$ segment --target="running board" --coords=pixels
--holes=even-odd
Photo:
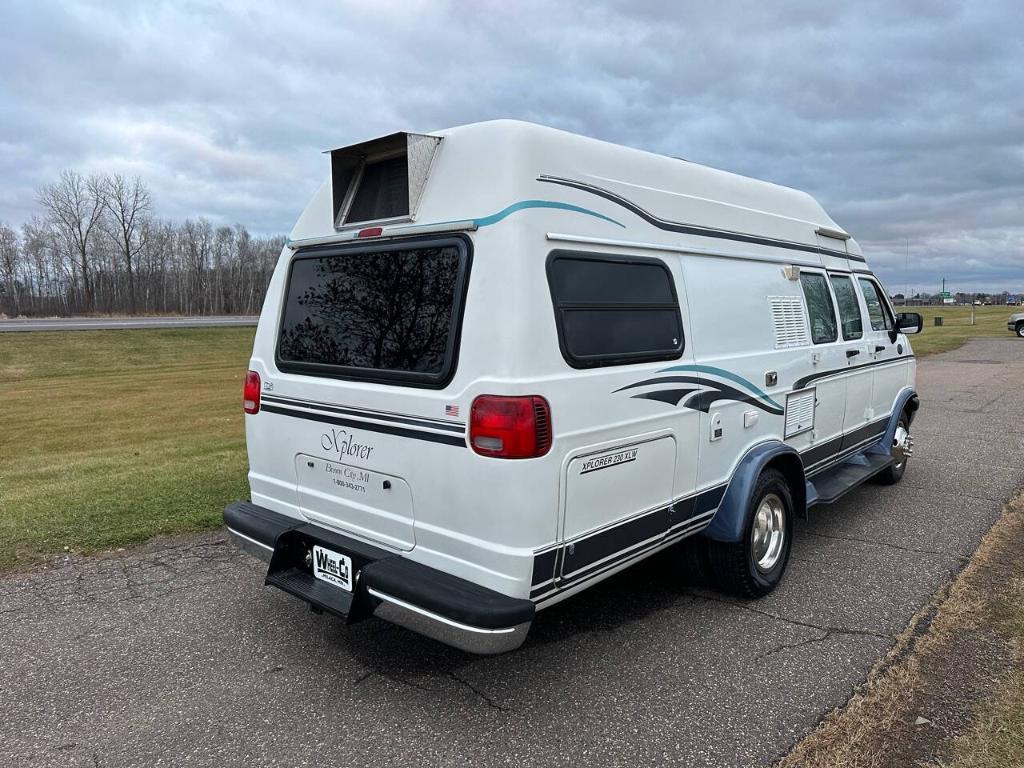
[[[817,475],[811,480],[807,481],[807,508],[819,504],[831,504],[876,475],[896,463],[896,459],[890,456],[878,454],[860,453]]]

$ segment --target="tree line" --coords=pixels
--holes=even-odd
[[[258,314],[269,279],[285,241],[284,236],[256,237],[241,225],[216,227],[203,217],[176,223],[155,216],[150,192],[142,180],[114,174],[85,176],[67,169],[56,182],[38,189],[37,199],[43,212],[16,229],[0,221],[0,312],[10,316],[95,314]]]

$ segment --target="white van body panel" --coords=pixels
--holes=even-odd
[[[508,596],[531,599],[543,608],[708,525],[741,459],[756,445],[779,440],[804,455],[808,476],[857,444],[842,445],[847,435],[888,418],[901,391],[914,384],[914,361],[907,337],[869,329],[863,297],[857,292],[866,327],[862,339],[813,344],[799,273],[871,274],[858,247],[807,193],[673,159],[525,123],[497,120],[436,132],[439,143],[414,214],[363,241],[357,227],[335,227],[332,180],[328,177],[299,217],[270,283],[249,366],[262,378],[263,408],[245,419],[253,504],[342,533]],[[276,356],[290,265],[310,248],[368,246],[405,238],[463,237],[470,263],[454,372],[436,389],[281,371]],[[682,353],[670,360],[575,369],[562,352],[546,263],[557,252],[657,261],[669,271],[683,325]],[[553,438],[549,452],[537,458],[508,461],[478,454],[468,445],[468,425],[473,399],[481,395],[540,395],[550,404]],[[787,436],[787,406],[795,409]]]

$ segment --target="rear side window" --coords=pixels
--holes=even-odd
[[[318,375],[443,387],[453,372],[464,291],[469,265],[468,247],[459,239],[398,246],[393,245],[296,256],[291,266],[279,337],[277,360],[280,370]]]
[[[831,275],[830,279],[837,302],[844,340],[855,340],[863,337],[863,326],[860,308],[856,293],[851,278],[843,276]]]
[[[858,278],[864,296],[872,331],[891,330],[894,326],[892,317],[874,282],[865,278]]]
[[[829,343],[837,340],[837,330],[833,304],[830,292],[824,275],[815,273],[801,273],[800,278],[806,302],[813,342],[815,344]]]
[[[682,355],[684,341],[681,316],[673,279],[666,265],[657,259],[621,258],[587,254],[556,252],[549,257],[547,270],[561,349],[566,361],[574,367],[581,368],[673,359]]]

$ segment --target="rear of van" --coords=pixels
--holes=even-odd
[[[333,158],[332,178],[303,215],[332,199],[336,235],[327,243],[292,241],[286,248],[269,286],[246,381],[245,402],[251,500],[235,502],[224,513],[235,542],[269,562],[266,582],[351,622],[372,614],[479,654],[506,651],[522,643],[535,611],[529,598],[536,549],[556,536],[558,463],[550,453],[552,435],[548,402],[529,382],[510,380],[531,343],[519,333],[504,335],[500,319],[520,306],[520,269],[509,261],[477,256],[508,248],[509,230],[403,233],[379,224],[400,222],[414,212],[425,181],[416,175],[433,172],[432,184],[443,185],[445,171],[417,155],[417,136],[400,134]]]

